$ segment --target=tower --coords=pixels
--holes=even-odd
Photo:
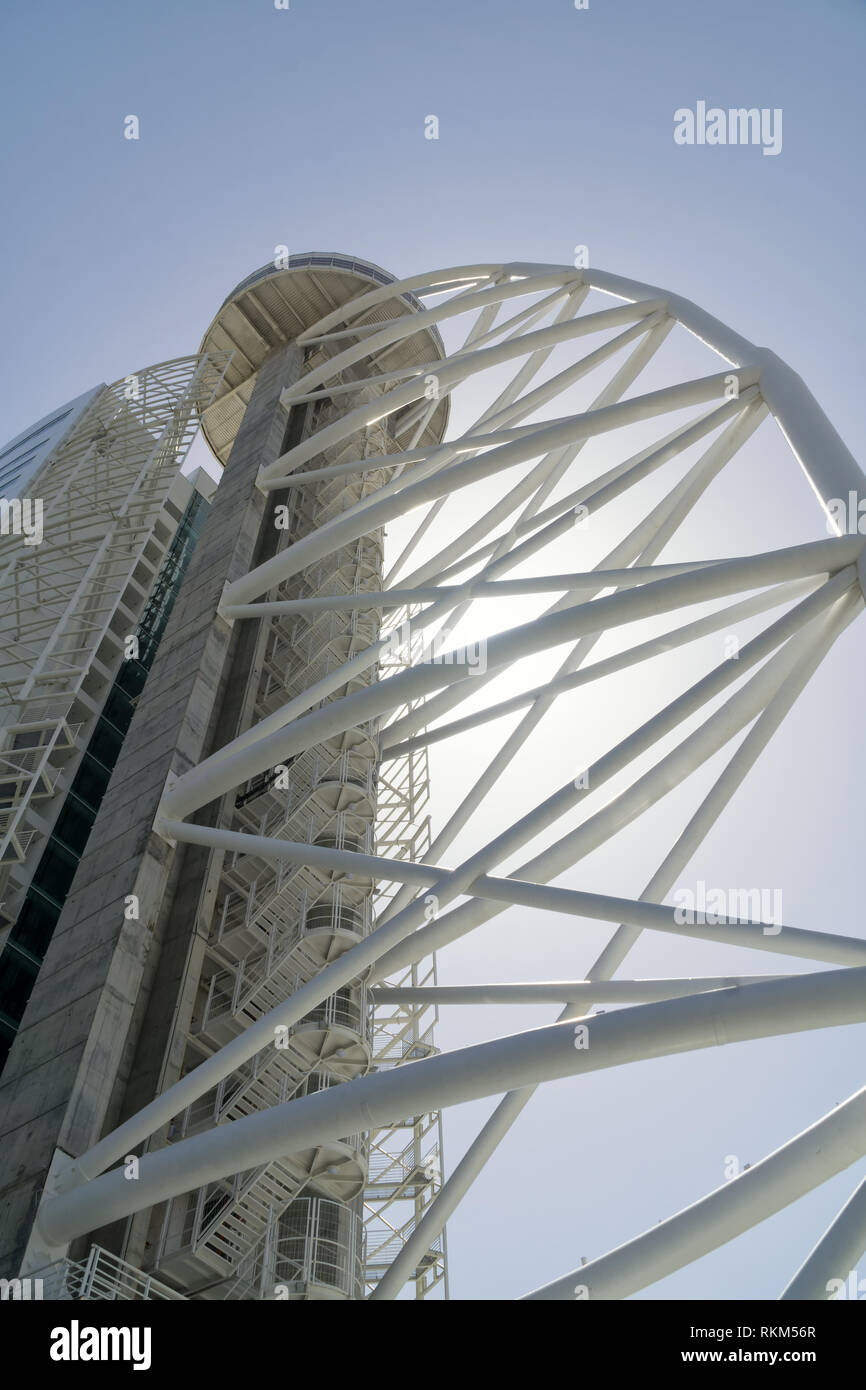
[[[360,1298],[393,1254],[394,1233],[413,1221],[439,1185],[439,1117],[434,1112],[371,1134],[357,1134],[199,1188],[150,1218],[145,1245],[154,1251],[152,1270],[196,1298]],[[203,865],[197,913],[208,927],[181,1075],[232,1040],[368,935],[389,900],[372,875],[349,877],[317,863],[291,865],[215,849]],[[233,352],[223,387],[203,417],[203,431],[217,458],[233,471],[242,459],[259,469],[345,415],[347,401],[375,402],[382,385],[354,387],[357,370],[340,377],[332,398],[287,409],[282,395],[302,371],[328,361],[331,345],[297,347],[297,335],[328,311],[392,279],[377,267],[345,256],[301,255],[257,271],[231,292],[205,336],[202,352]],[[385,537],[377,527],[269,595],[276,609],[243,625],[230,652],[218,739],[241,735],[309,702],[309,688],[323,687],[322,705],[372,685],[389,659],[341,679],[345,666],[379,640],[381,612],[361,597],[382,590]],[[380,780],[376,728],[364,721],[255,777],[222,801],[214,825],[226,831],[369,855],[417,856],[427,844],[425,752],[412,752]],[[171,1142],[331,1087],[432,1048],[429,1010],[415,1009],[399,1026],[376,1026],[368,993],[359,979],[336,992],[171,1123]],[[262,520],[254,562],[263,563],[372,496],[396,474],[387,457],[398,450],[402,421],[384,419],[317,453],[315,465],[278,490],[263,489],[252,501]],[[384,355],[383,368],[401,373],[445,352],[437,333],[410,334]],[[445,1276],[441,1241],[436,1239],[414,1282],[422,1297]],[[448,414],[443,400],[412,430],[417,442],[429,445],[440,440]],[[419,300],[408,294],[370,317],[373,324],[422,310]],[[332,596],[353,595],[352,612],[333,611]]]
[[[477,263],[399,280],[346,257],[311,256],[256,273],[228,298],[205,343],[241,354],[204,421],[213,448],[231,449],[226,471],[59,927],[98,938],[112,988],[98,988],[73,1098],[56,1129],[42,1197],[31,1181],[22,1272],[52,1264],[65,1289],[94,1288],[94,1267],[118,1296],[180,1298],[359,1298],[358,1207],[365,1180],[385,1206],[399,1188],[416,1208],[366,1270],[373,1301],[436,1279],[445,1224],[542,1083],[726,1045],[866,1022],[863,939],[762,918],[763,898],[706,913],[665,901],[836,640],[863,610],[864,540],[857,523],[866,485],[856,462],[793,370],[678,294],[589,268]],[[866,1152],[866,1096],[862,1090],[704,1198],[534,1291],[541,1299],[626,1298],[795,1201]],[[813,539],[722,556],[675,548],[681,531],[730,463],[773,418],[786,482],[799,465],[820,502]],[[509,980],[500,956],[482,984],[438,986],[431,958],[511,908],[560,921],[574,942],[587,922],[609,926],[601,952],[583,950],[577,978]],[[665,850],[642,888],[632,886],[627,852],[614,857],[611,893],[557,881],[685,788],[665,828]],[[575,691],[600,695],[589,751],[567,740],[575,723],[558,724],[553,787],[526,783],[514,804],[499,796],[516,755]],[[556,1004],[556,1021],[436,1054],[427,1022],[438,1006]],[[784,1296],[822,1298],[837,1265],[866,1246],[862,1185],[806,1259]],[[463,739],[465,773],[459,803],[427,846],[422,817],[424,749]],[[722,967],[707,975],[619,976],[642,933],[686,950],[698,939],[721,947]],[[431,1138],[440,1108],[495,1096],[493,1112],[444,1184]],[[420,511],[420,519],[386,573],[379,553],[382,528]],[[497,752],[480,759],[465,738],[498,718],[517,715]],[[490,372],[470,395],[456,433],[444,436],[448,398]],[[29,1048],[51,1052],[39,982]],[[483,600],[501,603],[492,631],[465,630]],[[667,686],[649,676],[679,651],[690,659]],[[746,949],[751,965],[724,970],[724,955]],[[141,909],[132,926],[121,918],[128,897]],[[468,325],[445,350],[437,332]],[[778,955],[808,967],[778,974]],[[518,671],[521,688],[493,686]],[[454,531],[442,520],[457,498]]]

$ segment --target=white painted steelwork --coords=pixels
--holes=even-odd
[[[197,412],[208,406],[223,379],[230,355],[215,351],[151,366],[92,393],[71,431],[45,459],[27,486],[42,510],[44,534],[38,544],[14,530],[0,535],[0,636],[4,655],[0,702],[0,890],[13,921],[53,821],[107,690],[125,653],[125,640],[133,633],[177,523],[166,509],[170,491],[198,425]]]

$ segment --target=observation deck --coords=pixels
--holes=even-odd
[[[210,405],[202,413],[202,430],[208,445],[220,464],[225,464],[256,382],[258,372],[266,358],[328,314],[366,293],[395,283],[395,277],[371,262],[339,253],[306,253],[287,257],[285,269],[271,262],[244,278],[225,299],[203,338],[201,351],[232,351],[233,357],[221,385]],[[443,360],[447,354],[437,328],[430,326],[384,350],[376,359],[375,371],[383,373],[421,367]],[[413,293],[402,293],[370,307],[358,316],[357,327],[382,325],[405,314],[424,314],[425,306]],[[441,399],[418,442],[421,447],[439,442],[444,436],[449,414],[449,398]]]

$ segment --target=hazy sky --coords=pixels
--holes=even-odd
[[[7,351],[0,416],[1,442],[67,399],[154,362],[192,352],[226,292],[285,243],[293,252],[339,250],[368,258],[399,275],[452,264],[509,259],[571,264],[575,245],[587,245],[592,265],[679,291],[796,367],[856,455],[866,422],[862,380],[863,76],[866,11],[859,0],[727,0],[594,0],[581,12],[568,0],[292,0],[287,12],[267,0],[5,3],[2,13],[5,316]],[[540,1090],[449,1229],[453,1296],[512,1298],[652,1225],[720,1183],[728,1154],[752,1163],[862,1085],[863,1028],[845,1028],[654,1062]],[[783,886],[786,922],[861,934],[862,831],[858,810],[866,763],[862,730],[863,618],[844,636],[692,867],[709,884]],[[683,553],[732,554],[825,535],[812,495],[766,424],[718,510],[689,532]],[[775,1297],[854,1186],[862,1163],[791,1210],[647,1292],[651,1297]],[[561,921],[512,912],[442,956],[443,980],[581,977],[605,934],[583,923],[580,953]],[[678,146],[673,139],[675,110],[697,105],[782,109],[782,152],[772,158],[754,146]],[[768,970],[766,959],[700,944],[681,952],[665,937],[639,944],[621,975]],[[530,806],[562,778],[562,763],[580,757],[573,721],[594,707],[574,704],[539,740],[533,763],[513,773],[503,788]],[[634,826],[626,846],[564,879],[573,886],[637,895],[658,861],[661,840]],[[493,1010],[474,1022],[443,1014],[442,1045],[552,1021],[547,1010]],[[446,1164],[450,1169],[492,1106],[489,1101],[448,1116]],[[433,759],[439,819],[456,798],[459,757],[444,752]],[[663,816],[680,825],[717,765]],[[611,740],[597,708],[591,735],[601,749]],[[499,727],[473,746],[474,757],[495,750]],[[139,117],[140,140],[124,139],[126,116]],[[439,117],[439,140],[424,139],[427,116]]]

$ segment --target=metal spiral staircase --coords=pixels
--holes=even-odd
[[[197,1297],[270,1297],[284,1265],[290,1272],[291,1297],[360,1297],[364,1238],[359,1200],[367,1181],[368,1142],[359,1135],[292,1155],[210,1185],[168,1204],[154,1269]],[[205,1056],[220,1048],[296,991],[373,930],[374,879],[310,866],[277,865],[249,854],[224,856],[209,946],[210,971],[204,981],[190,1048]],[[226,808],[230,827],[247,833],[375,854],[378,750],[371,723],[356,726],[302,754],[274,775],[254,780]],[[363,984],[358,980],[325,1001],[175,1121],[169,1138],[175,1141],[368,1072],[371,1065],[371,1009]],[[380,635],[381,612],[373,608],[345,614],[325,611],[310,618],[277,617],[262,623],[247,725],[252,726],[369,647]],[[273,592],[276,599],[352,593],[382,589],[383,535],[375,532]],[[293,534],[313,530],[379,489],[393,472],[385,467],[296,489]],[[348,1246],[359,1258],[330,1260],[298,1245],[347,1220],[353,1226]],[[370,426],[360,442],[364,456],[383,455],[396,446],[384,426]],[[374,683],[378,669],[367,666],[327,698],[333,700]],[[339,465],[358,453],[357,437],[322,459]],[[316,409],[316,429],[327,423],[327,410]]]

